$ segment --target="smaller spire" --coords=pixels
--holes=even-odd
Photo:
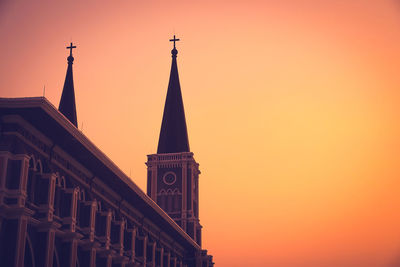
[[[68,66],[64,85],[60,102],[59,106],[59,110],[64,116],[68,118],[69,121],[77,127],[77,120],[76,109],[74,89],[73,78],[72,63],[73,65],[74,58],[72,55],[72,49],[77,47],[72,45],[74,44],[71,42],[69,47],[65,47],[70,50],[70,54],[67,59],[68,63]]]

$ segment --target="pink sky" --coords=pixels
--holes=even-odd
[[[204,247],[213,255],[217,266],[336,267],[393,267],[400,264],[400,3],[394,0],[348,1],[291,0],[275,1],[157,1],[4,1],[0,2],[0,34],[1,38],[0,75],[0,97],[42,96],[44,84],[47,98],[57,107],[66,73],[68,51],[64,48],[72,41],[76,44],[74,74],[79,128],[100,148],[146,192],[146,155],[156,151],[171,62],[169,38],[175,33],[181,41],[177,43],[179,71],[188,127],[190,146],[200,164],[200,217],[203,228]]]

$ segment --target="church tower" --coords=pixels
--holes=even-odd
[[[146,163],[148,171],[147,194],[196,242],[201,246],[201,226],[199,222],[199,165],[195,160],[192,153],[190,151],[184,109],[179,79],[177,64],[177,56],[178,52],[175,45],[176,39],[174,34],[174,38],[170,40],[174,43],[174,47],[172,51],[172,60],[170,76],[164,110],[158,145],[157,154],[148,155],[148,160]]]

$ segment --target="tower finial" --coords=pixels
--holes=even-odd
[[[177,39],[175,35],[174,34],[174,38],[169,40],[171,42],[173,42],[174,46],[172,52],[171,50],[172,55],[176,57],[176,56],[178,52],[176,48],[176,41],[180,41],[180,39]]]
[[[172,42],[173,40],[174,45],[174,49],[176,49],[176,44],[175,43],[176,41],[180,41],[180,39],[176,39],[176,38],[175,34],[174,37],[175,38],[168,40]],[[72,43],[71,44],[72,46]]]
[[[72,42],[69,44],[71,45],[65,48],[70,49],[70,54],[68,58],[67,57],[68,61],[68,62],[72,62],[74,59],[72,55],[72,49],[77,47],[72,45],[74,44]]]

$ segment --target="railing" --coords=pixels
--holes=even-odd
[[[182,159],[182,155],[165,155],[161,156],[158,156],[158,159],[162,161],[167,160],[178,160]]]
[[[148,158],[149,161],[175,161],[185,159],[192,159],[193,157],[193,153],[189,152],[182,152],[184,153],[180,153],[162,154],[157,154],[149,155]]]

